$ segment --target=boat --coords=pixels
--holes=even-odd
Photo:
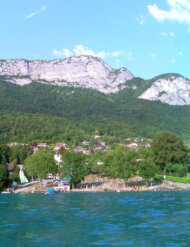
[[[46,189],[46,194],[54,194],[59,193],[59,191],[49,188]]]

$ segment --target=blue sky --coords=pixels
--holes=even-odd
[[[163,73],[173,72],[178,73],[190,78],[190,0],[81,0],[0,0],[0,59],[16,58],[35,59],[49,59],[64,58],[73,55],[89,54],[99,56],[114,68],[127,67],[134,75],[148,79]]]

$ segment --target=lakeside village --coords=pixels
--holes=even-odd
[[[184,144],[180,138],[176,137],[173,133],[164,132],[157,135],[154,139],[140,138],[127,138],[118,142],[118,138],[113,138],[105,141],[103,136],[93,135],[93,142],[86,140],[81,141],[79,144],[73,145],[62,142],[54,144],[49,144],[45,142],[41,142],[31,146],[23,143],[13,142],[7,145],[0,145],[0,190],[3,193],[41,193],[78,192],[135,191],[185,189],[190,189],[190,175],[189,170],[190,151],[188,146]]]

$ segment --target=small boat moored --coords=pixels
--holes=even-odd
[[[50,188],[47,188],[46,191],[47,194],[55,194],[60,192]]]

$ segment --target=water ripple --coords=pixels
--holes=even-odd
[[[190,210],[190,191],[173,191],[169,192],[158,192],[104,193],[75,193],[54,195],[32,194],[22,194],[16,195],[0,194],[0,247],[19,246],[29,246],[61,247],[68,246],[72,247],[105,246],[138,246],[147,247],[151,246],[155,247],[166,246],[190,246],[190,237],[189,232],[190,222],[189,218]]]

